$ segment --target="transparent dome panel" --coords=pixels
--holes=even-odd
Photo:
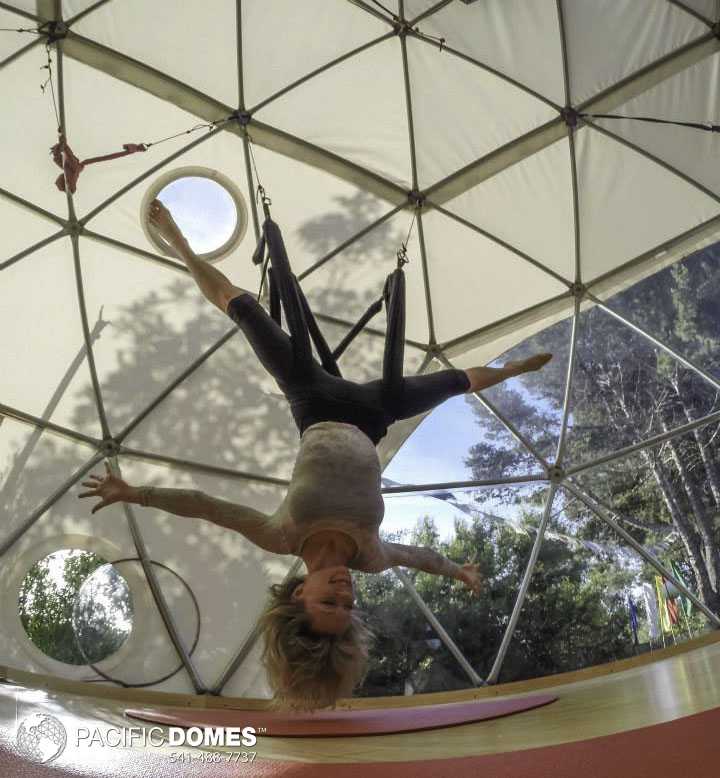
[[[77,647],[88,664],[97,662],[116,652],[126,641],[132,629],[133,613],[132,597],[127,582],[111,564],[105,564],[98,568],[84,580],[76,596],[72,614],[73,629]]]
[[[195,176],[178,178],[162,189],[157,198],[171,211],[174,220],[187,240],[194,253],[203,254],[217,250],[226,244],[232,236],[236,228],[238,216],[235,203],[231,195],[223,186],[207,178]]]

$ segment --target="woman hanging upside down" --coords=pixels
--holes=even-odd
[[[313,356],[307,323],[315,324],[296,278],[292,274],[278,226],[268,218],[262,227],[271,255],[270,293],[283,307],[290,335],[270,316],[254,297],[233,285],[219,270],[195,256],[167,209],[156,199],[150,209],[150,222],[186,264],[206,298],[235,321],[288,400],[300,434],[300,448],[284,501],[272,516],[194,490],[131,486],[111,473],[108,464],[105,478],[92,474],[83,485],[92,488],[79,497],[100,496],[92,512],[119,501],[154,507],[177,515],[201,518],[243,534],[249,541],[270,552],[301,556],[309,572],[270,587],[270,600],[260,620],[265,640],[263,659],[274,693],[273,705],[310,710],[335,704],[337,698],[349,696],[365,675],[371,634],[355,606],[351,570],[379,572],[394,566],[405,566],[457,579],[477,593],[482,585],[477,564],[456,564],[432,549],[382,541],[378,533],[385,509],[381,493],[381,469],[375,447],[392,423],[428,411],[454,395],[482,390],[513,376],[540,369],[552,356],[541,354],[497,368],[450,369],[424,375],[403,377],[405,279],[401,265],[388,276],[383,293],[388,316],[382,379],[360,384],[343,379],[329,354],[321,354],[322,365]]]

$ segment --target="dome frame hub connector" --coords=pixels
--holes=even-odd
[[[83,223],[75,219],[69,220],[66,225],[66,231],[69,236],[74,237],[78,237],[83,234],[85,227]]]
[[[581,302],[587,293],[587,286],[579,281],[574,281],[569,287],[569,294]]]
[[[554,464],[549,464],[546,472],[548,480],[553,484],[558,485],[562,483],[565,480],[566,476],[565,470],[559,465],[556,463]]]
[[[241,127],[245,128],[251,123],[252,119],[251,114],[247,111],[240,109],[238,109],[231,114],[229,118],[236,120]]]
[[[37,29],[47,35],[47,43],[50,44],[55,43],[59,40],[64,40],[68,35],[70,29],[64,21],[60,20],[52,20],[44,23]]]
[[[121,446],[117,441],[111,438],[107,438],[102,441],[100,451],[104,457],[109,459],[117,456],[120,452]]]
[[[566,106],[560,110],[560,117],[569,129],[575,130],[580,126],[582,126],[582,116],[576,109],[571,106]]]
[[[394,33],[400,37],[405,37],[409,34],[413,32],[413,29],[407,20],[395,17],[393,21]]]
[[[415,189],[409,191],[407,195],[408,199],[408,204],[414,205],[417,210],[421,210],[424,208],[426,200],[425,194],[419,190]]]

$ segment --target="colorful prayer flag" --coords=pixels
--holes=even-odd
[[[656,591],[650,583],[645,582],[642,585],[643,594],[648,622],[649,632],[649,636],[651,640],[659,639],[660,635],[659,611]]]
[[[655,586],[659,609],[660,622],[663,632],[672,632],[672,627],[673,623],[669,614],[667,605],[668,599],[663,580],[660,575],[655,575]]]
[[[630,614],[630,620],[631,628],[633,633],[634,645],[637,646],[638,644],[638,626],[637,611],[636,606],[630,595],[628,595],[628,603]]]
[[[678,600],[686,618],[690,617],[692,609],[692,602],[686,595],[680,595]],[[676,579],[688,588],[689,588],[686,581],[682,575],[678,565],[673,561],[671,564],[671,569]]]

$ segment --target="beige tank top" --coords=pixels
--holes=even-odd
[[[378,532],[384,513],[384,503],[380,492],[381,468],[375,447],[370,439],[355,426],[346,423],[325,421],[315,424],[305,430],[301,437],[301,443],[286,496],[273,517],[284,533],[290,552],[299,556],[304,543],[311,534],[330,529],[343,532],[352,537],[359,551],[349,564],[352,568],[370,571],[385,558]]]

